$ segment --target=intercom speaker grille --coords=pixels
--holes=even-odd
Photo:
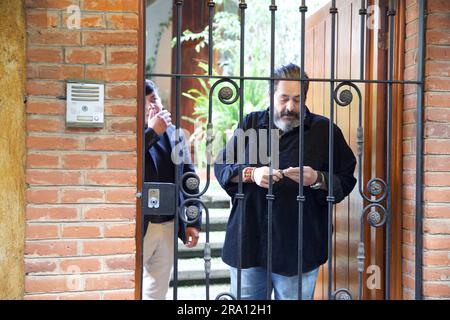
[[[92,86],[78,86],[74,85],[73,84],[71,93],[72,101],[98,101],[100,98],[100,88],[98,85]]]

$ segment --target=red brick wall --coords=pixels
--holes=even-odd
[[[450,298],[450,141],[450,33],[450,2],[446,0],[429,0],[427,5],[426,42],[425,100],[424,181],[424,252],[423,287],[424,297],[429,299]],[[403,228],[403,293],[405,299],[414,299],[414,270],[415,186],[415,148],[416,86],[407,86],[405,91],[403,143],[404,157]],[[415,80],[417,75],[418,5],[416,0],[407,0],[406,27],[407,36],[406,41],[406,59],[405,80]]]
[[[26,172],[27,191],[25,269],[25,299],[133,299],[134,293],[135,243],[136,143],[136,118],[138,35],[138,0],[26,0],[27,44],[27,164]],[[75,78],[105,81],[105,125],[103,129],[73,129],[65,127],[65,81],[70,78]],[[69,5],[77,5],[81,10],[81,29],[68,30],[66,22],[70,15],[67,11]]]

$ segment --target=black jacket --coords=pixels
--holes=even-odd
[[[273,202],[272,271],[281,275],[292,276],[298,274],[298,201],[298,184],[286,177],[279,182],[275,183],[273,187],[275,198]],[[243,185],[244,198],[243,203],[242,250],[242,268],[267,266],[267,221],[268,203],[266,196],[269,190],[260,187],[253,183]],[[312,189],[304,186],[305,199],[303,221],[303,273],[316,268],[327,261],[328,249],[328,205],[327,201],[328,191]],[[238,184],[231,182],[231,178],[239,173],[236,158],[226,161],[226,152],[236,148],[235,140],[231,139],[224,150],[218,155],[221,164],[216,161],[215,174],[220,184],[232,198],[233,205],[229,219],[222,256],[223,261],[232,267],[237,267],[239,214],[238,201],[235,196],[238,191]],[[304,165],[323,172],[328,182],[328,132],[329,120],[322,116],[311,113],[306,107],[304,139]],[[346,142],[340,129],[334,124],[334,191],[335,203],[342,201],[352,190],[357,182],[354,176],[356,160],[352,151]],[[297,128],[279,138],[279,168],[299,167],[299,129]],[[251,113],[244,118],[244,132],[250,128],[267,130],[270,126],[268,110]],[[247,141],[245,148],[245,163],[242,167],[251,166],[260,167],[268,164],[261,164],[259,155],[257,164],[249,162],[249,146]],[[261,142],[258,135],[257,148]]]
[[[179,175],[179,182],[185,173],[190,172],[196,173],[190,158],[190,153],[187,147],[183,130],[180,130],[179,143],[176,143],[175,126],[171,125],[163,135],[159,136],[150,128],[146,129],[145,134],[145,181],[156,182],[164,182],[175,183],[175,165],[172,161],[168,160],[173,150],[178,147],[180,157],[184,160],[180,166]],[[179,218],[179,224],[178,237],[185,243],[185,239],[186,223]],[[144,236],[145,234],[150,220],[150,216],[144,216]],[[161,140],[167,141],[167,149],[163,143],[162,147],[156,148],[155,145]],[[186,196],[180,191],[179,196],[179,204],[185,200]],[[201,217],[193,226],[200,230],[201,224]],[[154,178],[157,176],[172,177],[169,179],[162,179]],[[193,193],[199,193],[198,188]],[[153,171],[151,170],[156,170],[158,174]]]

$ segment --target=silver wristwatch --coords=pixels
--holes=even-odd
[[[321,189],[324,183],[325,183],[325,179],[324,175],[321,171],[317,171],[318,175],[317,179],[315,183],[309,186],[313,189]]]

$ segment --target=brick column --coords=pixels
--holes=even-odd
[[[25,299],[134,299],[135,230],[136,154],[136,118],[138,34],[138,0],[45,0],[26,0],[27,44],[27,172],[26,176],[27,190],[25,266],[26,270]],[[66,81],[71,78],[105,81],[105,125],[103,129],[74,129],[65,127],[65,95]],[[69,29],[67,23],[71,18],[71,13],[66,10],[71,4],[81,9],[81,28]]]
[[[443,0],[429,0],[427,3],[425,84],[424,153],[424,246],[423,293],[425,299],[441,299],[450,297],[450,147],[450,23],[450,2]],[[414,299],[414,286],[415,194],[415,148],[416,86],[408,86],[405,91],[403,143],[404,156],[403,229],[403,289],[404,299]],[[418,5],[416,0],[407,1],[407,23],[405,80],[415,80],[417,76]]]

